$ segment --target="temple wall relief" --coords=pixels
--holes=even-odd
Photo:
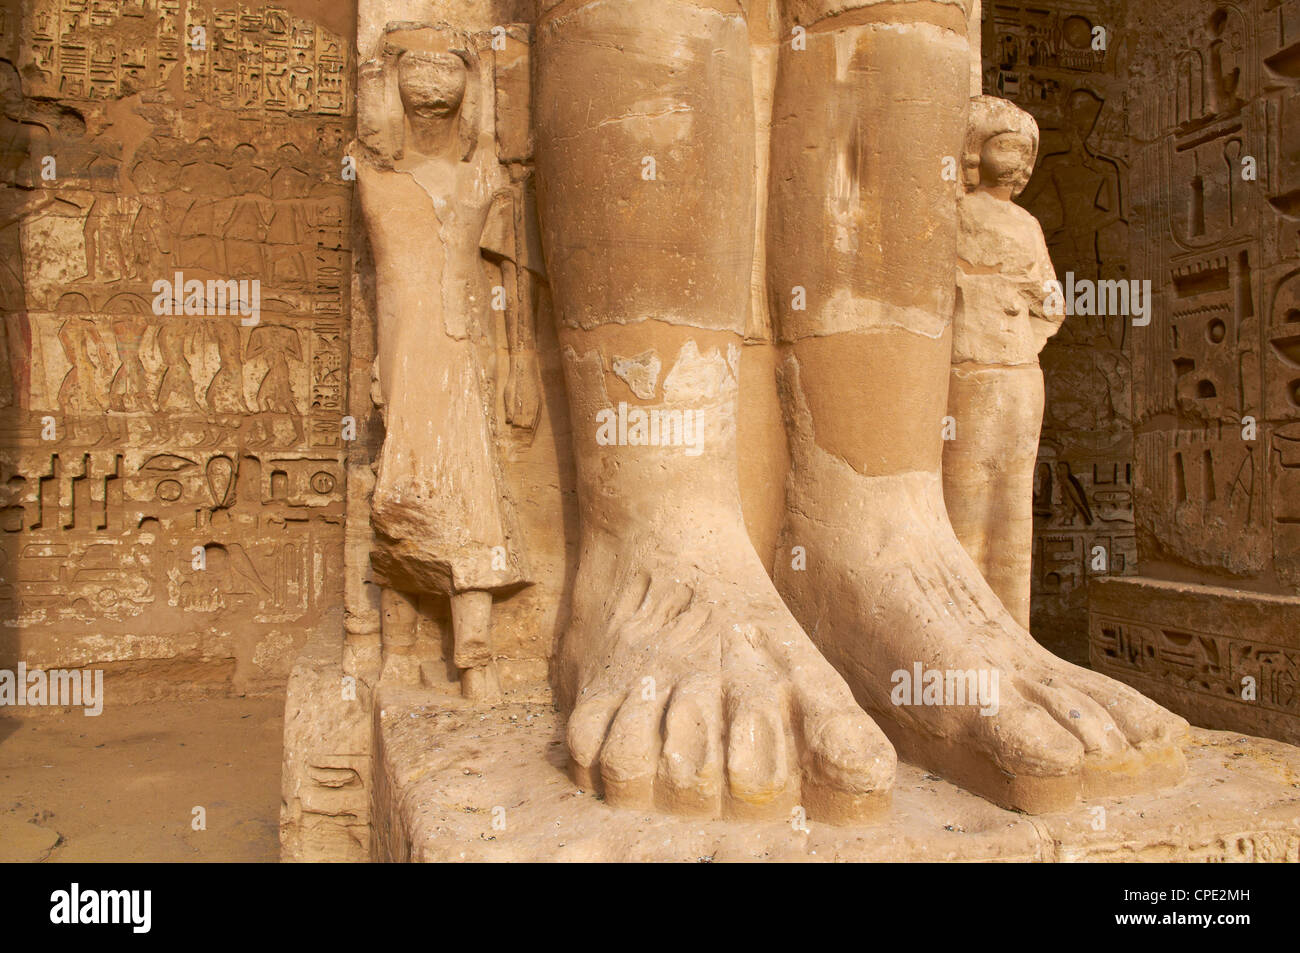
[[[1300,481],[1295,448],[1300,445],[1300,309],[1300,229],[1296,201],[1296,115],[1300,94],[1300,4],[1262,0],[1242,3],[1181,2],[1161,9],[1130,8],[1128,29],[1134,36],[1130,72],[1133,229],[1129,273],[1151,280],[1156,293],[1150,326],[1132,329],[1136,540],[1142,574],[1130,587],[1100,586],[1092,606],[1092,663],[1188,710],[1211,695],[1212,726],[1263,732],[1293,741],[1300,736],[1300,645],[1289,617],[1300,589]],[[1221,598],[1224,589],[1238,590],[1232,600]]]
[[[44,666],[116,665],[219,690],[269,690],[283,685],[298,647],[315,627],[338,627],[343,565],[344,458],[350,300],[352,187],[343,175],[343,149],[353,134],[352,17],[345,5],[290,3],[264,6],[149,0],[36,0],[5,11],[0,27],[0,81],[4,92],[0,291],[5,353],[0,389],[0,521],[0,659]]]

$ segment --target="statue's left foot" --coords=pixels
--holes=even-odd
[[[824,457],[825,471],[788,517],[785,546],[805,547],[807,570],[778,570],[777,587],[796,616],[893,743],[899,755],[1001,805],[1033,813],[1063,809],[1082,796],[1104,796],[1171,783],[1185,773],[1181,744],[1187,723],[1121,683],[1056,658],[1040,646],[1003,608],[953,533],[946,514],[938,475],[918,473],[868,478]]]

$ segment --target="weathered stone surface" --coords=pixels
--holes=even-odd
[[[1296,98],[1294,64],[1300,41],[1294,5],[1256,1],[1234,4],[1184,0],[1160,6],[1133,4],[1128,7],[1131,185],[1130,277],[1152,283],[1150,324],[1133,323],[1129,344],[1133,356],[1134,488],[1135,524],[1142,577],[1127,584],[1095,580],[1089,597],[1092,665],[1125,680],[1199,724],[1297,740],[1300,662],[1297,639],[1298,562],[1296,448],[1300,419],[1295,352],[1300,238],[1294,213],[1292,163],[1283,145]]]
[[[1040,225],[1031,213],[1013,203],[1031,178],[1039,147],[1039,129],[1031,115],[1008,101],[990,96],[972,98],[962,166],[964,193],[958,201],[958,301],[953,318],[952,370],[948,388],[948,411],[953,430],[944,441],[944,501],[956,535],[1000,601],[1021,626],[1030,628],[1033,537],[1033,488],[1044,401],[1043,373],[1038,365],[1039,353],[1065,320],[1064,308],[1044,292],[1056,277]]]
[[[372,534],[349,528],[348,647],[342,665],[383,690],[450,687],[478,700],[550,679],[573,723],[566,740],[573,776],[622,807],[756,819],[801,800],[841,819],[867,816],[888,796],[897,748],[999,803],[1041,812],[1069,803],[1097,783],[1162,784],[1180,775],[1179,721],[1134,694],[1052,657],[1027,637],[1030,478],[1041,388],[1013,386],[1005,400],[1023,409],[1014,426],[989,405],[958,410],[968,434],[995,420],[1007,425],[985,454],[945,462],[940,433],[954,352],[961,363],[1029,365],[1049,332],[1036,289],[1051,272],[1037,225],[1007,201],[1032,170],[1032,136],[1021,136],[1018,166],[992,169],[966,213],[966,249],[952,179],[938,171],[957,160],[971,127],[995,167],[990,142],[1025,129],[972,126],[971,94],[977,92],[980,4],[771,3],[736,12],[696,3],[544,4],[531,24],[501,20],[512,5],[366,2],[358,16],[358,180],[369,255],[359,252],[359,318],[375,328],[374,413],[364,414],[376,478],[368,504]],[[1005,677],[1007,707],[995,726],[968,704],[898,703],[886,677],[925,662]],[[951,475],[950,496],[1003,490],[1025,533],[989,542],[992,559],[973,562],[950,525],[941,488]],[[1005,289],[1023,300],[1011,350],[970,345],[1002,333]],[[673,416],[696,423],[685,446],[645,420]],[[953,331],[960,259],[972,317]],[[564,364],[567,420],[545,374]],[[556,414],[567,432],[549,453],[543,424]],[[1025,448],[1012,468],[989,469],[1012,445]],[[520,129],[522,101],[531,100],[533,129]],[[359,486],[348,519],[366,510]],[[1000,99],[978,102],[1022,118]],[[368,548],[373,577],[355,550]]]
[[[838,827],[809,818],[806,833],[795,829],[796,817],[739,823],[615,809],[573,785],[564,772],[563,725],[545,698],[477,710],[456,699],[411,691],[384,692],[376,725],[376,859],[411,861],[988,861],[1300,861],[1300,750],[1280,743],[1221,732],[1195,731],[1185,749],[1189,768],[1186,780],[1161,792],[1090,800],[1065,811],[1031,817],[999,808],[911,765],[900,764],[891,806],[872,825]]]
[[[1282,143],[1294,121],[1297,33],[1292,5],[1258,0],[1237,4],[1185,0],[1165,5],[1130,4],[1128,29],[1135,39],[1130,66],[1133,231],[1129,275],[1153,282],[1155,305],[1150,326],[1132,328],[1138,548],[1143,575],[1229,586],[1241,579],[1249,589],[1299,595],[1295,449],[1300,426],[1295,341],[1300,234],[1289,196],[1294,195],[1293,163]]]
[[[364,681],[343,673],[340,642],[335,635],[312,639],[296,659],[289,681],[286,697],[282,778],[281,831],[282,860],[290,861],[364,861],[370,854],[371,692]]]
[[[964,785],[949,825],[977,858],[1042,854],[1046,826],[1005,817],[993,804],[1053,817],[1098,792],[1178,783],[1184,721],[1117,682],[1054,657],[1028,635],[1030,589],[1049,599],[1056,644],[1068,647],[1086,575],[1132,573],[1132,523],[1149,567],[1295,597],[1300,575],[1296,472],[1300,472],[1296,167],[1289,155],[1296,48],[1290,4],[1178,0],[1195,25],[1097,0],[1044,10],[1018,3],[785,0],[729,5],[707,0],[368,0],[233,6],[214,0],[26,1],[0,20],[0,664],[107,668],[118,702],[169,692],[287,692],[282,833],[287,858],[359,859],[371,852],[371,810],[381,857],[430,852],[411,832],[422,808],[373,698],[461,693],[437,720],[451,739],[492,721],[494,697],[533,698],[548,682],[570,723],[559,747],[575,780],[624,812],[573,850],[655,856],[633,829],[678,830],[668,816],[701,817],[719,857],[790,850],[773,839],[789,808],[862,826],[894,797],[895,855],[960,856],[957,840],[909,834],[928,795],[899,755]],[[1120,257],[1159,288],[1152,323],[1074,320],[1048,363],[1048,433],[1036,467],[1039,567],[1030,581],[1032,490],[1042,386],[1035,357],[1057,323],[1044,300],[1048,245],[1072,278],[1101,279]],[[924,698],[921,669],[995,686],[991,698]],[[826,853],[875,852],[885,835],[864,826],[826,835]],[[1033,109],[1045,134],[1036,178],[1033,121],[1007,98]],[[1285,706],[1288,674],[1272,672],[1266,698]],[[549,786],[544,757],[511,772]],[[1231,630],[1259,635],[1230,600]],[[1140,377],[1127,404],[1127,352]],[[957,168],[977,175],[959,202]],[[915,670],[917,694],[892,690]]]

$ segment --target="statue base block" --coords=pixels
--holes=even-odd
[[[1001,809],[914,766],[900,764],[891,806],[869,825],[843,827],[792,818],[758,821],[696,819],[613,807],[575,786],[566,773],[563,721],[546,695],[511,700],[490,708],[417,689],[380,689],[374,722],[375,775],[372,799],[375,859],[386,861],[1061,861],[1300,861],[1300,747],[1232,733],[1193,729],[1185,750],[1189,774],[1179,785],[1142,794],[1083,802],[1066,811],[1033,817]]]
[[[1300,676],[1300,597],[1264,594],[1234,589],[1134,576],[1092,580],[1089,589],[1091,667],[1134,688],[1166,708],[1209,727],[1269,737],[1300,745],[1300,708],[1295,687]]]

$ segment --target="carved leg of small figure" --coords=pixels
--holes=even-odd
[[[412,686],[418,686],[420,682],[420,662],[416,652],[418,621],[419,614],[416,596],[389,588],[382,590],[381,603],[382,618],[381,627],[383,658],[381,677],[382,683]]]
[[[498,693],[490,641],[492,594],[481,589],[452,594],[450,602],[454,639],[454,663],[461,673],[461,688],[463,696],[477,700],[486,700]]]

